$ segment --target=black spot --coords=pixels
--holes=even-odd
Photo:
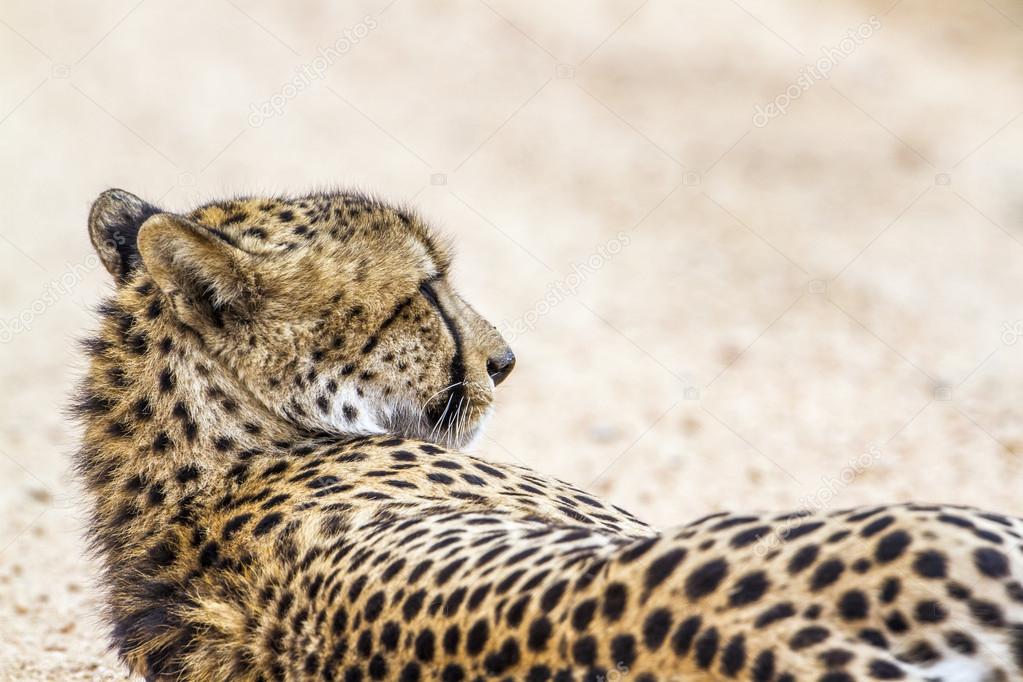
[[[347,612],[345,608],[341,605],[332,617],[331,626],[332,631],[335,635],[339,635],[344,632],[347,627],[348,619]]]
[[[540,652],[546,649],[547,643],[552,633],[552,626],[550,621],[545,617],[540,617],[533,621],[529,628],[527,641],[527,645],[530,650],[536,652]]]
[[[170,368],[164,368],[159,375],[159,389],[161,393],[166,393],[174,389],[175,383],[175,377]]]
[[[627,589],[623,583],[613,583],[607,587],[604,595],[603,614],[611,623],[620,619],[626,605],[628,596]]]
[[[129,350],[135,354],[140,355],[145,355],[148,350],[148,341],[147,337],[143,332],[129,334],[125,339],[126,344]]]
[[[832,648],[820,653],[818,657],[821,662],[829,669],[840,668],[845,666],[854,658],[854,654],[849,650],[837,648]]]
[[[168,449],[173,446],[173,442],[165,431],[160,431],[155,438],[152,446],[154,451],[158,453],[164,452]]]
[[[748,574],[739,579],[735,584],[729,596],[729,605],[732,607],[744,606],[759,601],[769,586],[769,582],[764,571],[757,571]]]
[[[466,649],[469,654],[475,656],[479,654],[486,645],[489,635],[489,627],[486,620],[480,619],[472,626],[467,634],[466,643]]]
[[[980,572],[986,576],[997,579],[1006,577],[1009,573],[1009,563],[1007,557],[1001,551],[991,548],[980,548],[974,551],[974,561],[975,565]]]
[[[888,577],[883,584],[880,595],[880,600],[884,603],[892,603],[898,595],[901,589],[901,584],[899,579],[894,577]]]
[[[903,614],[899,611],[894,611],[885,617],[884,621],[887,628],[893,633],[900,634],[909,630],[909,624]]]
[[[879,659],[874,659],[869,664],[869,675],[875,679],[888,680],[898,680],[905,678],[905,673],[896,665],[890,662]]]
[[[635,644],[635,640],[632,635],[624,634],[613,638],[611,642],[611,661],[616,667],[628,669],[634,664],[636,657]]]
[[[728,572],[728,565],[724,560],[719,558],[705,563],[692,572],[687,578],[685,584],[685,593],[690,600],[695,601],[715,591]]]
[[[848,621],[861,619],[867,616],[869,608],[867,599],[863,592],[856,590],[849,590],[843,594],[838,603],[839,614],[843,619]]]
[[[938,521],[963,528],[973,528],[974,526],[973,522],[967,519],[951,514],[942,514],[936,517]]]
[[[645,579],[645,587],[647,591],[652,590],[658,586],[671,575],[686,556],[686,550],[682,548],[678,548],[670,551],[659,557],[652,562],[647,569]]]
[[[671,627],[673,620],[672,613],[667,609],[662,608],[651,612],[646,618],[643,625],[643,631],[644,643],[647,648],[652,651],[656,650],[661,646]]]
[[[757,657],[754,662],[751,673],[753,682],[769,682],[774,678],[775,670],[775,657],[772,650],[768,649],[762,651]]]
[[[586,630],[589,626],[593,617],[597,606],[596,601],[592,599],[588,599],[577,605],[572,614],[572,625],[576,630],[581,632]]]
[[[451,619],[458,611],[467,592],[466,588],[462,587],[457,589],[450,594],[444,605],[444,616]]]
[[[766,627],[776,622],[790,617],[795,615],[796,611],[792,604],[788,602],[784,602],[771,607],[760,614],[753,624],[757,629]]]
[[[946,589],[950,597],[959,601],[964,601],[968,599],[972,596],[972,591],[967,587],[957,582],[951,581],[946,584]]]
[[[819,678],[817,682],[855,682],[853,677],[848,673],[839,671],[827,672]]]
[[[418,659],[423,662],[432,662],[435,651],[435,637],[433,631],[429,629],[425,629],[419,633],[415,641],[415,654]]]
[[[778,535],[785,541],[791,541],[813,532],[822,527],[825,523],[817,521],[818,522],[802,522],[798,525],[788,528],[782,530]]]
[[[155,483],[148,492],[147,497],[148,503],[153,506],[160,506],[165,500],[166,496],[164,488],[161,483]]]
[[[941,659],[940,653],[926,641],[920,641],[913,644],[910,649],[901,656],[902,660],[910,663],[921,664],[929,664]]]
[[[909,534],[901,530],[890,532],[879,541],[875,551],[875,557],[878,562],[887,563],[895,560],[901,556],[911,542]]]
[[[144,397],[138,400],[134,403],[133,408],[136,418],[142,421],[146,421],[152,417],[152,407],[150,401]]]
[[[828,629],[818,626],[808,626],[797,631],[790,640],[789,645],[794,650],[801,650],[818,644],[828,639],[831,634]]]
[[[202,568],[210,568],[215,564],[219,557],[219,545],[214,541],[210,541],[201,549],[199,557],[199,563]]]
[[[630,563],[634,561],[645,554],[658,542],[660,538],[655,536],[635,543],[634,545],[619,555],[618,560],[621,563]]]
[[[878,518],[865,525],[859,533],[864,537],[870,537],[886,529],[895,521],[894,517],[889,515]]]
[[[770,526],[757,526],[744,530],[738,533],[730,540],[731,547],[738,548],[744,547],[757,541],[769,533],[771,529]]]
[[[572,650],[573,659],[580,665],[587,666],[592,666],[595,662],[597,651],[596,640],[591,636],[584,636],[576,641],[573,645]]]
[[[946,610],[939,602],[932,600],[927,600],[916,603],[915,614],[917,620],[923,623],[938,623],[943,621],[947,618],[948,614]]]
[[[977,650],[977,645],[975,640],[968,635],[960,631],[952,631],[945,634],[945,639],[950,648],[964,655],[971,656],[975,654]]]
[[[733,677],[739,673],[745,665],[746,659],[745,637],[740,634],[733,637],[726,646],[722,653],[721,666],[722,673],[729,677]]]
[[[382,655],[378,653],[379,654],[374,655],[368,666],[368,671],[371,678],[377,680],[385,679],[387,674],[387,665]]]
[[[859,574],[863,574],[869,571],[873,564],[868,559],[860,558],[855,561],[850,565],[853,571]]]
[[[426,594],[425,590],[420,590],[410,595],[409,595],[404,604],[402,610],[404,620],[407,622],[411,620],[418,614],[422,607]]]
[[[819,547],[816,545],[806,545],[798,550],[792,557],[789,562],[787,569],[791,574],[796,574],[804,570],[815,562],[819,553]]]
[[[710,528],[711,531],[718,531],[760,520],[757,516],[735,516],[733,517],[724,519]],[[720,515],[716,514],[698,520],[689,525],[696,525],[708,519]]]
[[[447,665],[446,665],[442,673],[442,682],[462,682],[465,678],[465,673],[463,667],[457,664],[452,663]]]
[[[314,676],[318,672],[320,663],[319,658],[316,653],[310,653],[306,658],[304,664],[304,671],[307,676]]]
[[[972,599],[967,603],[974,618],[979,622],[984,625],[995,627],[1000,627],[1004,625],[1004,615],[1001,607],[994,603],[982,600]]]
[[[700,635],[697,639],[694,646],[695,660],[698,666],[703,669],[709,668],[712,663],[718,651],[720,638],[716,627],[711,627]]]
[[[176,479],[178,482],[183,484],[198,478],[200,472],[197,466],[193,464],[189,464],[180,468],[176,473]]]
[[[695,637],[702,625],[702,620],[700,616],[696,615],[688,618],[680,623],[672,637],[671,643],[673,651],[677,656],[682,657],[688,653]]]
[[[159,566],[166,566],[172,564],[176,558],[176,549],[172,543],[168,541],[163,541],[149,549],[147,554],[148,558],[155,564]]]
[[[374,622],[382,612],[385,602],[385,595],[383,591],[378,591],[369,597],[366,602],[364,609],[365,620],[370,623]]]
[[[913,566],[914,571],[921,576],[927,578],[936,579],[945,578],[947,574],[947,559],[943,553],[933,550],[926,550],[919,553],[914,561]]]
[[[261,519],[253,530],[253,535],[258,537],[266,534],[282,521],[283,517],[281,513],[275,512],[268,514]]]
[[[818,566],[812,575],[810,586],[811,590],[818,591],[835,583],[840,577],[845,569],[844,563],[838,559],[831,559]]]
[[[540,600],[540,605],[543,610],[548,612],[554,609],[560,601],[566,589],[568,582],[563,580],[554,584],[545,591]]]
[[[400,682],[419,682],[421,678],[421,672],[419,664],[415,662],[410,662],[406,664],[401,673]]]
[[[1019,670],[1023,671],[1023,623],[1015,623],[1011,629],[1011,648],[1015,664]]]
[[[888,641],[884,634],[878,630],[873,628],[865,628],[858,633],[859,638],[863,641],[877,648],[887,650],[889,645]]]
[[[548,682],[551,677],[551,670],[546,666],[538,665],[531,667],[527,674],[526,682]]]
[[[451,625],[446,629],[443,639],[443,645],[445,653],[449,655],[453,655],[457,652],[461,636],[461,632],[458,625]]]

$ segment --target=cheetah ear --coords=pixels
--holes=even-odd
[[[227,317],[245,316],[249,313],[254,289],[253,269],[247,261],[249,254],[237,248],[231,237],[217,230],[208,229],[179,215],[160,213],[145,221],[138,233],[138,247],[144,267],[172,302],[182,320],[194,326],[201,324],[223,327]]]
[[[89,217],[89,231],[91,241],[106,268],[114,277],[118,284],[122,284],[128,280],[131,272],[140,262],[137,240],[139,230],[145,219],[161,211],[134,195],[119,189],[111,189],[102,193],[92,205]]]

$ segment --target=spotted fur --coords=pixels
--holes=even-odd
[[[417,217],[362,196],[342,194],[216,202],[181,216],[164,212],[123,191],[110,190],[96,202],[89,222],[92,240],[118,287],[102,308],[99,334],[84,343],[91,365],[74,404],[85,430],[77,465],[91,508],[90,533],[101,564],[112,643],[129,669],[149,680],[404,680],[749,680],[755,682],[894,680],[996,681],[1023,679],[1023,520],[973,509],[915,505],[787,514],[716,514],[662,533],[581,490],[518,467],[490,463],[457,451],[477,434],[491,406],[493,387],[510,371],[514,358],[498,334],[455,293],[446,279],[450,258]]]

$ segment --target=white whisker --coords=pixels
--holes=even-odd
[[[454,394],[450,394],[444,410],[439,417],[430,432],[431,440],[435,434],[444,422],[444,420],[450,408],[451,404]]]

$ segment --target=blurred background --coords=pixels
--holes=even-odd
[[[0,5],[0,494],[0,680],[124,679],[102,636],[81,536],[84,519],[67,466],[76,439],[60,408],[83,363],[73,343],[95,320],[90,310],[111,286],[85,235],[87,208],[100,191],[116,185],[174,211],[229,194],[355,187],[414,206],[456,245],[455,281],[466,296],[507,335],[518,356],[518,368],[499,392],[498,412],[476,449],[485,456],[527,465],[599,492],[656,524],[669,525],[724,508],[826,509],[908,499],[972,504],[1023,514],[1023,5],[1019,0],[779,0],[550,2],[509,0],[319,2],[115,0],[87,3],[5,0]]]

